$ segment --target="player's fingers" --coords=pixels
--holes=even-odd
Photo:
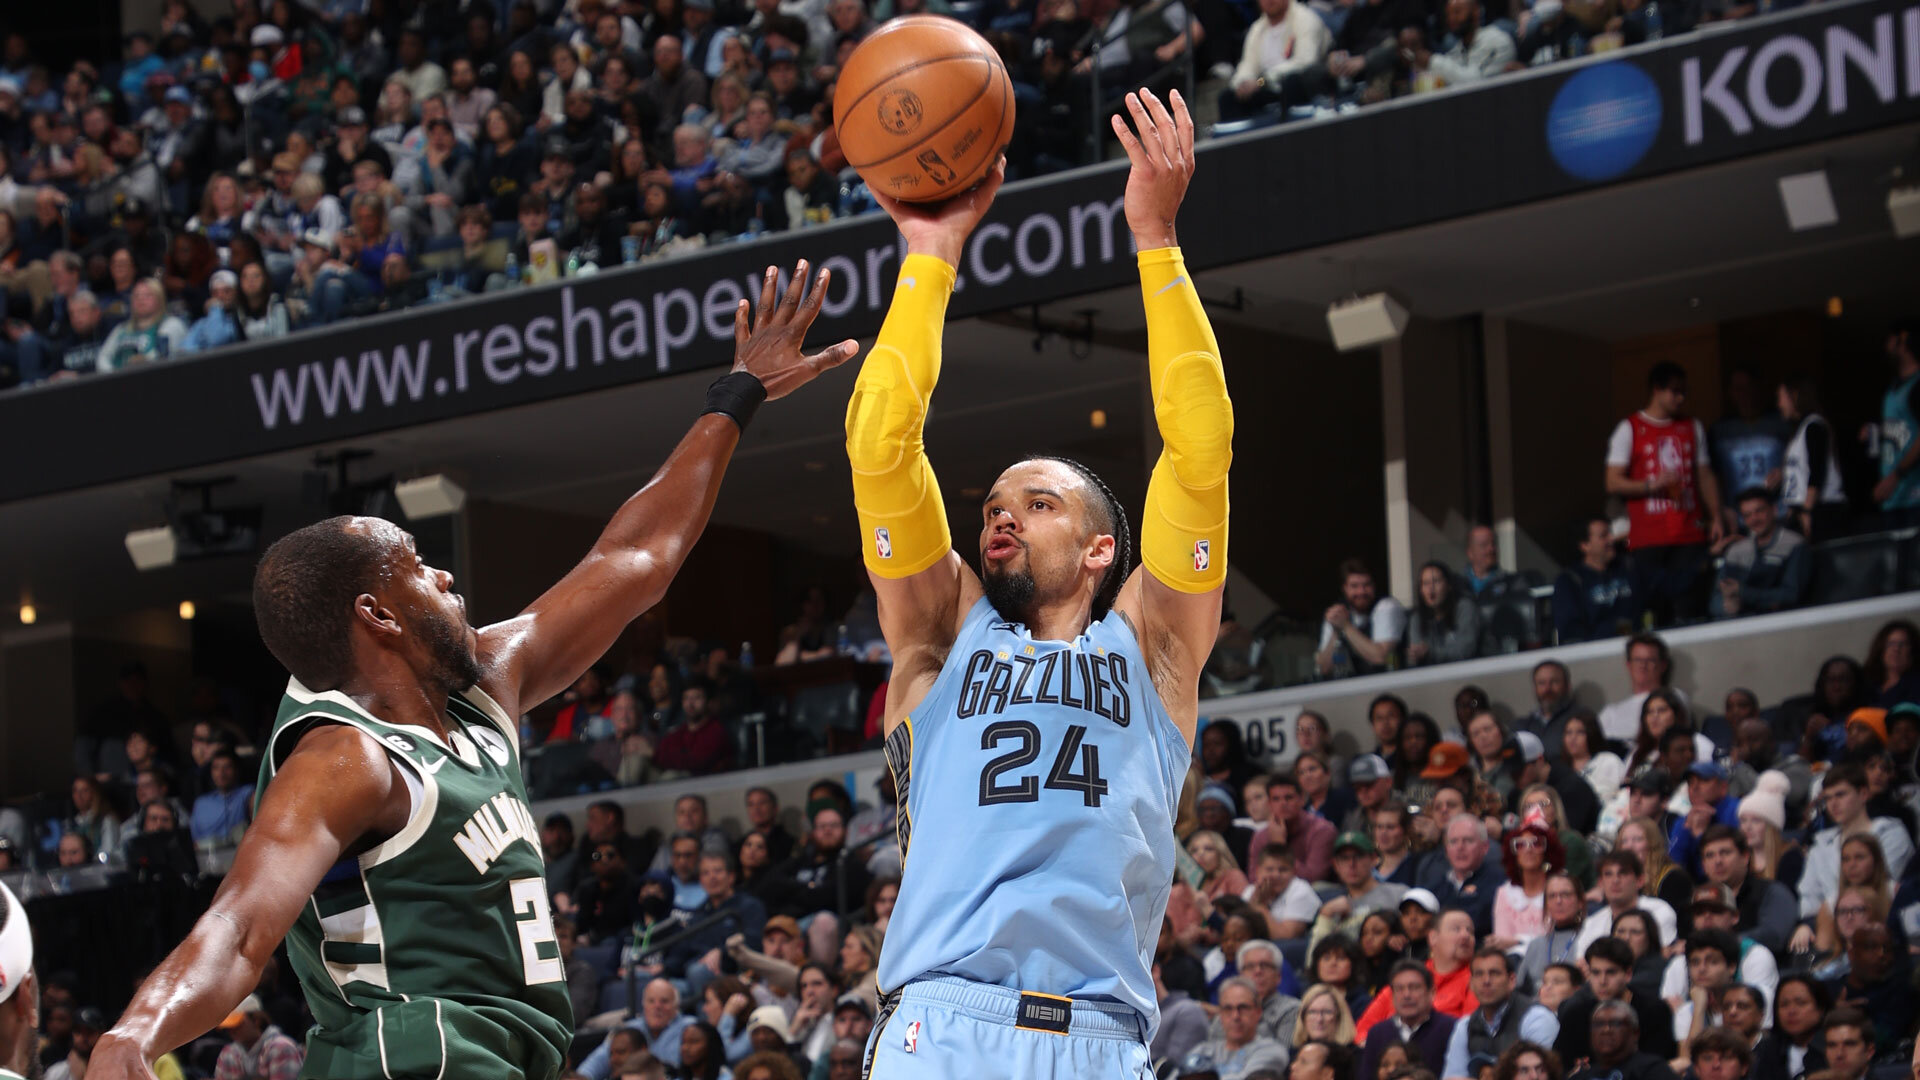
[[[1190,172],[1194,166],[1195,128],[1190,111],[1177,88],[1171,94],[1183,163]]]
[[[1143,89],[1141,93],[1147,105],[1149,115],[1153,121],[1156,135],[1160,140],[1166,163],[1172,168],[1181,162],[1181,151],[1178,131],[1172,116],[1163,102],[1151,90]]]
[[[831,270],[822,267],[813,286],[799,307],[795,321],[799,336],[804,337],[805,332],[817,316],[824,302],[831,276]],[[800,282],[800,276],[796,274],[796,282]]]
[[[751,335],[749,302],[743,298],[737,303],[734,324],[734,334],[737,347],[743,347],[748,341]]]
[[[858,352],[858,343],[852,340],[846,340],[804,358],[804,362],[817,371],[824,371],[840,365],[853,358]]]
[[[783,322],[788,321],[799,307],[807,286],[807,277],[808,263],[804,258],[797,262],[796,267],[788,287],[779,305],[779,316]]]
[[[1157,167],[1164,165],[1166,157],[1159,133],[1156,129],[1152,118],[1142,100],[1143,92],[1132,92],[1126,96],[1126,106],[1132,116],[1145,159],[1149,165]]]
[[[1138,141],[1124,119],[1117,112],[1110,119],[1114,131],[1129,159],[1131,165],[1136,168],[1144,167],[1145,163],[1144,153]]]
[[[760,299],[756,311],[757,319],[754,327],[758,328],[765,325],[772,315],[776,300],[778,268],[770,264],[765,271]]]

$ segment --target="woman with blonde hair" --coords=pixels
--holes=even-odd
[[[1761,774],[1754,790],[1737,804],[1739,827],[1750,848],[1750,873],[1763,879],[1778,881],[1792,888],[1796,887],[1805,866],[1805,852],[1798,843],[1785,837],[1784,832],[1787,820],[1784,797],[1789,783],[1783,774],[1770,770]]]
[[[1230,895],[1237,898],[1245,891],[1249,882],[1220,833],[1209,830],[1198,830],[1188,837],[1186,844],[1188,853],[1204,873],[1199,890],[1211,901]]]
[[[1894,886],[1884,852],[1877,838],[1870,833],[1859,833],[1847,837],[1840,842],[1840,890],[1857,892],[1869,901],[1871,920],[1883,923],[1892,907]],[[1837,902],[1822,902],[1815,916],[1813,940],[1816,950],[1823,954],[1845,950],[1848,936],[1842,933],[1836,921]],[[1796,932],[1793,942],[1799,947],[1807,931],[1804,923]]]
[[[1339,1045],[1348,1045],[1355,1042],[1355,1023],[1347,1002],[1341,992],[1335,988],[1324,984],[1315,984],[1302,994],[1291,1044],[1295,1049],[1311,1041],[1319,1041]]]
[[[186,335],[187,327],[181,319],[168,313],[165,290],[157,277],[136,280],[131,291],[130,316],[109,334],[98,355],[97,366],[100,372],[118,370],[134,364],[166,360],[173,355]]]
[[[1690,910],[1695,883],[1688,871],[1674,863],[1667,857],[1667,839],[1657,823],[1647,817],[1631,818],[1623,824],[1616,839],[1616,849],[1633,852],[1642,861],[1645,878],[1642,894],[1663,900],[1673,909],[1679,920],[1679,933],[1683,936],[1691,930]]]

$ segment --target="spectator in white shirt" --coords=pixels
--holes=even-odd
[[[1315,659],[1316,667],[1322,677],[1368,674],[1386,670],[1392,657],[1398,654],[1407,623],[1406,610],[1392,597],[1379,597],[1372,572],[1358,559],[1348,559],[1339,566],[1343,600],[1326,611]]]
[[[1913,846],[1904,826],[1894,817],[1870,817],[1867,810],[1867,780],[1864,767],[1852,761],[1834,767],[1826,774],[1819,795],[1834,825],[1816,833],[1810,846],[1799,885],[1801,919],[1813,919],[1823,904],[1834,901],[1840,886],[1840,850],[1843,839],[1855,833],[1871,832],[1879,842],[1891,877],[1899,881],[1913,853]]]
[[[1458,85],[1476,82],[1499,75],[1516,59],[1517,49],[1513,38],[1498,26],[1481,26],[1481,7],[1477,0],[1448,0],[1445,9],[1449,48],[1428,58],[1427,69],[1441,81],[1441,85]]]
[[[1666,685],[1671,669],[1670,653],[1663,639],[1648,630],[1630,636],[1626,644],[1625,664],[1632,692],[1628,697],[1611,703],[1602,709],[1599,717],[1603,732],[1611,740],[1632,742],[1640,731],[1642,710],[1650,691]]]
[[[1319,66],[1331,46],[1332,36],[1320,16],[1307,5],[1289,0],[1258,0],[1262,16],[1247,31],[1242,53],[1228,89],[1222,91],[1218,101],[1222,120],[1234,120],[1254,115],[1282,101],[1282,81]]]
[[[1294,854],[1283,845],[1271,844],[1262,849],[1258,857],[1256,879],[1242,894],[1242,898],[1267,915],[1271,938],[1276,939],[1306,938],[1321,905],[1320,897],[1310,884],[1296,876]]]

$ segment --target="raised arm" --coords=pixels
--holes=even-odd
[[[116,1027],[102,1038],[90,1061],[91,1080],[152,1080],[149,1062],[215,1028],[257,984],[260,974],[327,871],[343,858],[371,846],[370,839],[397,834],[407,823],[409,800],[385,751],[369,736],[346,726],[325,726],[306,734],[278,771],[236,853],[234,865],[210,905],[187,936],[142,985]]]
[[[736,353],[732,370],[709,389],[707,409],[647,485],[624,502],[584,560],[518,616],[480,630],[478,653],[488,673],[482,684],[511,714],[531,708],[565,689],[608,650],[628,623],[660,601],[708,521],[724,472],[747,420],[761,401],[778,399],[855,355],[857,344],[847,340],[812,355],[802,355],[801,344],[826,295],[830,273],[822,269],[808,292],[807,264],[802,260],[776,307],[777,271],[767,267],[757,316],[750,329],[748,301],[739,302],[735,321]]]
[[[1190,743],[1197,719],[1199,674],[1217,637],[1227,563],[1228,473],[1232,455],[1233,414],[1216,341],[1178,247],[1173,222],[1194,170],[1193,124],[1180,94],[1171,94],[1172,113],[1148,90],[1127,95],[1137,137],[1117,115],[1112,122],[1132,164],[1124,206],[1136,242],[1147,322],[1150,389],[1164,449],[1152,472],[1141,527],[1141,566],[1122,590],[1115,606],[1132,620],[1164,703]]]
[[[858,376],[846,415],[846,441],[865,563],[877,595],[879,620],[894,661],[883,727],[888,733],[926,696],[966,613],[982,593],[978,578],[954,549],[941,494],[924,446],[924,424],[940,368],[945,313],[966,239],[988,209],[1005,173],[1002,163],[976,188],[929,209],[876,195],[908,242],[888,317]]]

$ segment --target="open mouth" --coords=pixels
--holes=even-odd
[[[990,539],[983,553],[985,558],[991,560],[999,560],[1008,559],[1023,550],[1023,545],[1006,533],[1000,533]]]

